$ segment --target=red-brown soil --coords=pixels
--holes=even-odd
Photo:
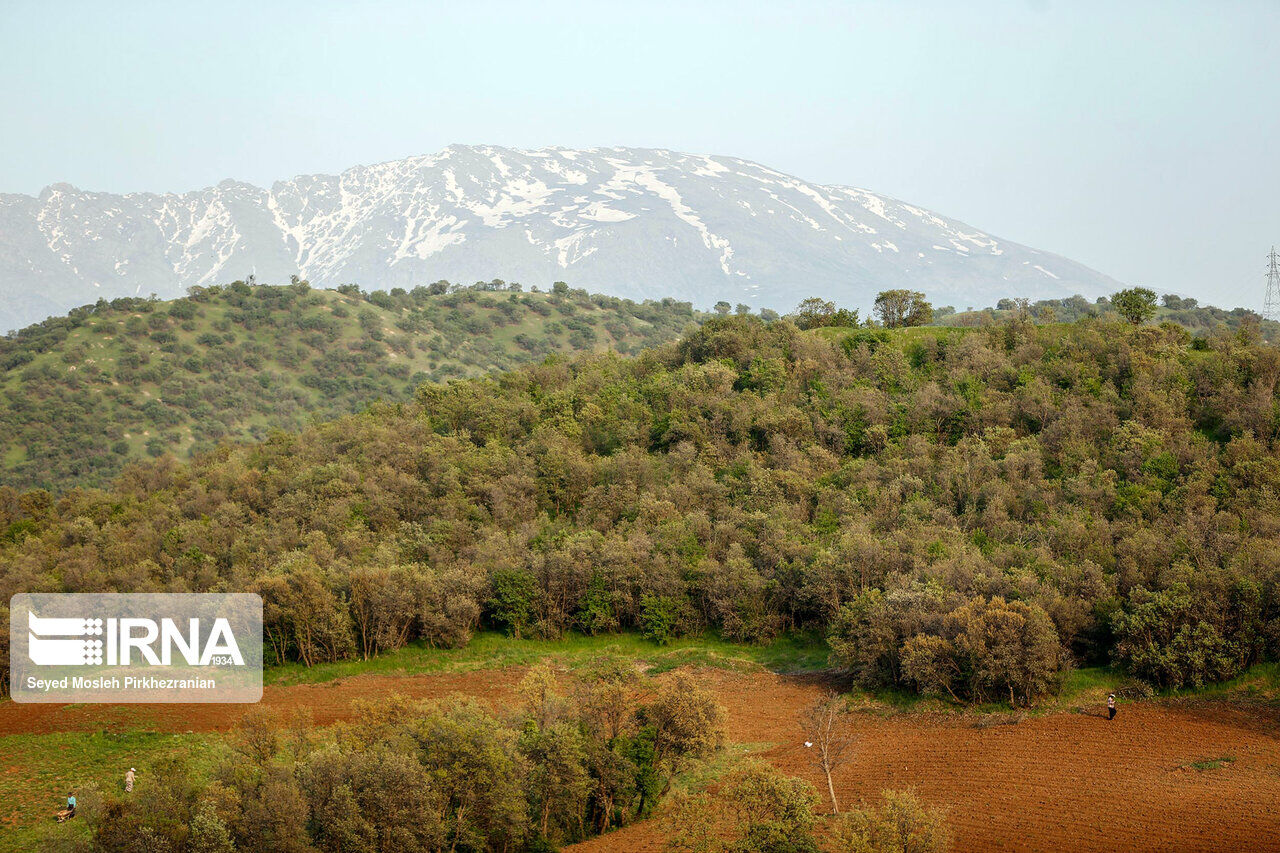
[[[1014,724],[980,726],[976,717],[949,715],[855,716],[857,740],[852,760],[836,777],[838,795],[844,803],[877,798],[881,789],[914,787],[923,800],[946,809],[955,850],[1083,851],[1194,850],[1245,851],[1280,850],[1280,729],[1274,716],[1248,712],[1215,702],[1181,707],[1146,703],[1123,706],[1115,721],[1107,721],[1101,706],[1089,714],[1061,713],[1023,719]],[[730,740],[746,743],[775,742],[762,756],[788,773],[804,777],[826,790],[802,744],[799,716],[821,691],[818,685],[772,675],[717,672],[706,675],[730,712]],[[572,848],[577,853],[662,850],[662,840],[653,824],[641,824]],[[1227,756],[1236,760],[1217,769],[1196,771],[1190,762]]]
[[[1146,703],[1123,705],[1116,721],[1107,721],[1100,707],[1092,713],[1055,713],[1008,724],[982,725],[975,716],[946,714],[854,715],[857,743],[852,761],[836,777],[838,793],[844,803],[876,798],[881,789],[914,787],[924,801],[946,808],[956,850],[1104,850],[1280,850],[1280,732],[1274,714],[1206,702],[1181,705]],[[770,674],[704,670],[699,679],[716,691],[729,713],[729,738],[736,743],[771,744],[761,755],[785,771],[820,783],[801,741],[798,717],[826,688],[814,681]],[[344,718],[353,699],[396,692],[424,698],[463,693],[503,706],[523,671],[511,670],[397,677],[357,677],[327,684],[266,688],[263,704],[277,708],[310,707],[318,725]],[[220,705],[92,706],[17,705],[9,701],[0,706],[0,734],[152,727],[159,731],[219,731],[231,727],[246,708]],[[648,821],[571,848],[577,853],[661,850],[663,841],[657,825]],[[1190,763],[1227,756],[1235,760],[1218,768],[1196,771]]]
[[[256,705],[196,704],[143,704],[121,705],[97,704],[20,704],[9,701],[0,705],[0,736],[23,733],[34,734],[71,731],[153,730],[159,732],[209,732],[230,730],[249,709],[257,707],[286,711],[298,708],[309,708],[317,725],[328,725],[350,716],[353,700],[399,693],[418,699],[441,698],[457,693],[496,702],[510,696],[524,669],[509,669],[411,676],[361,676],[322,683],[264,687],[263,700]]]

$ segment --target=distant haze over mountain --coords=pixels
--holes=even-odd
[[[441,279],[467,283],[497,278],[545,287],[555,281],[635,299],[675,296],[705,308],[719,300],[787,311],[805,296],[818,295],[852,307],[866,307],[881,289],[904,287],[925,291],[936,304],[983,307],[1006,295],[1039,298],[1110,293],[1119,283],[1071,260],[1006,241],[922,208],[861,189],[817,185],[738,158],[628,148],[524,151],[492,147],[451,146],[438,154],[349,169],[338,176],[306,175],[265,188],[228,180],[215,187],[181,194],[84,192],[65,184],[48,187],[37,197],[0,193],[0,329],[16,328],[89,302],[124,295],[178,296],[189,287],[243,279],[254,267],[261,282],[283,282],[296,273],[319,287],[355,282],[367,290],[414,286]]]

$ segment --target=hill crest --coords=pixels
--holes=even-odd
[[[192,296],[169,302],[138,298],[106,299],[0,339],[0,483],[21,487],[100,486],[134,459],[173,454],[183,457],[211,449],[221,442],[263,438],[273,429],[299,429],[312,420],[333,418],[382,401],[407,401],[418,385],[486,374],[566,352],[612,350],[627,353],[675,339],[697,316],[689,304],[668,300],[642,304],[565,288],[555,293],[522,293],[497,280],[468,288],[450,288],[445,281],[412,290],[362,292],[352,285],[333,291],[313,289],[307,284],[250,287],[242,282],[193,290]]]

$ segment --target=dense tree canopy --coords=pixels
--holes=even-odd
[[[481,624],[535,636],[636,629],[658,639],[708,628],[747,642],[799,627],[829,633],[837,660],[866,685],[894,684],[947,697],[1027,702],[1046,692],[1071,663],[1115,660],[1158,684],[1194,684],[1221,678],[1280,653],[1280,350],[1243,331],[1196,340],[1174,325],[1136,327],[1092,317],[1070,325],[1038,326],[1017,319],[981,329],[817,329],[730,315],[630,360],[611,354],[560,357],[488,378],[422,387],[413,403],[391,404],[244,447],[224,447],[187,465],[162,460],[129,468],[110,491],[73,490],[62,496],[0,488],[0,602],[19,590],[257,590],[264,596],[271,654],[306,663],[378,652],[415,638],[456,646]]]
[[[298,429],[314,418],[334,418],[380,400],[409,400],[418,384],[467,377],[540,360],[550,353],[612,349],[623,353],[674,340],[696,317],[689,304],[668,300],[640,304],[566,288],[551,295],[520,292],[520,286],[496,280],[462,288],[443,281],[412,289],[363,293],[353,284],[336,291],[312,290],[305,281],[282,287],[233,285],[192,289],[190,297],[165,303],[151,299],[104,300],[0,338],[0,481],[19,486],[59,489],[75,485],[101,485],[138,457],[206,452],[225,440],[261,440],[272,429]]]
[[[280,716],[264,709],[250,712],[230,738],[231,747],[213,769],[211,781],[176,758],[160,757],[144,774],[135,794],[123,796],[91,789],[80,791],[80,812],[91,830],[96,853],[163,851],[170,853],[471,853],[550,850],[649,815],[677,770],[718,750],[723,739],[724,710],[686,674],[641,678],[630,663],[605,659],[567,684],[546,663],[533,667],[520,685],[525,705],[498,714],[474,699],[415,704],[401,696],[356,703],[354,719],[318,731],[305,713]],[[600,708],[622,708],[604,724]]]
[[[1113,312],[1115,307],[1109,297],[1101,297],[1094,301],[1077,295],[1060,299],[1047,299],[1034,302],[1024,299],[1005,298],[998,301],[996,307],[977,311],[971,309],[961,312],[940,308],[935,311],[935,323],[946,326],[982,326],[1005,321],[1030,319],[1038,323],[1071,322],[1090,317],[1105,317]],[[1247,335],[1255,335],[1271,342],[1280,342],[1280,323],[1262,318],[1257,312],[1241,307],[1227,310],[1211,306],[1201,306],[1196,299],[1165,294],[1151,319],[1178,324],[1199,337],[1206,337],[1222,326],[1233,332],[1243,329]]]

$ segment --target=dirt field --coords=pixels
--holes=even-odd
[[[1215,705],[1194,709],[1144,704],[1124,706],[1113,723],[1098,708],[1095,715],[1064,713],[980,728],[975,718],[859,715],[856,724],[859,738],[852,763],[837,776],[837,792],[843,802],[875,798],[881,789],[914,787],[925,801],[946,808],[956,850],[1096,851],[1179,850],[1251,851],[1280,850],[1280,736],[1276,720]],[[709,674],[730,714],[730,736],[735,742],[779,744],[763,756],[786,772],[820,783],[799,741],[798,714],[818,693],[818,687],[774,675]],[[574,847],[575,853],[662,850],[662,841],[654,827],[642,824]],[[1227,755],[1236,759],[1219,769],[1196,771],[1189,763]]]
[[[350,716],[353,700],[397,693],[419,699],[442,698],[457,693],[495,702],[509,696],[524,672],[520,667],[510,669],[400,677],[362,676],[325,683],[284,686],[265,686],[261,705],[167,704],[101,705],[20,704],[9,701],[0,704],[0,737],[10,734],[38,734],[73,731],[117,731],[143,729],[174,733],[223,731],[233,728],[242,715],[255,706],[284,711],[301,707],[310,708],[316,725],[328,725]]]
[[[837,778],[839,796],[846,802],[875,797],[880,789],[914,787],[927,802],[946,807],[957,851],[982,850],[1280,850],[1280,729],[1274,716],[1215,704],[1182,705],[1126,704],[1114,722],[1107,722],[1099,707],[1094,714],[1061,713],[1005,724],[959,715],[856,715],[858,742],[854,760]],[[729,738],[737,743],[774,744],[762,756],[786,771],[818,782],[801,744],[797,717],[824,689],[815,680],[707,669],[699,677],[716,691],[729,711]],[[422,698],[461,692],[502,704],[523,672],[514,668],[498,671],[399,677],[358,677],[328,684],[267,688],[263,704],[275,707],[309,706],[321,725],[343,718],[353,698],[399,692]],[[244,711],[234,706],[78,706],[18,705],[0,704],[0,734],[146,727],[171,732],[226,730]],[[575,853],[661,850],[662,840],[653,824],[640,824],[575,847]],[[1219,767],[1197,770],[1191,763],[1226,757],[1235,759]]]

